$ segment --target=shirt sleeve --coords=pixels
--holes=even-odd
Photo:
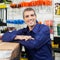
[[[13,39],[17,36],[15,35],[19,35],[23,33],[21,32],[24,30],[20,29],[22,30],[17,30],[19,31],[15,30],[11,32],[7,31],[7,32],[3,34],[2,39],[2,41],[7,42],[11,42],[15,40]]]
[[[33,48],[37,49],[40,48],[48,42],[50,42],[50,31],[48,27],[45,27],[42,29],[41,30],[35,37],[33,41],[32,39],[27,41],[24,40],[20,41],[22,40],[18,41],[27,48],[30,49],[35,49]]]

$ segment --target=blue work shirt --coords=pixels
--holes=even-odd
[[[39,24],[37,23],[31,32],[30,30],[29,32],[29,28],[28,27],[23,29],[21,29],[17,31],[16,30],[12,32],[7,32],[3,35],[2,40],[6,42],[9,42],[16,41],[20,43],[25,46],[26,52],[29,60],[52,60],[52,52],[51,45],[50,32],[49,27],[43,24]],[[33,37],[34,39],[33,40],[31,39],[27,41],[23,40],[14,40],[14,39],[16,35],[28,35]]]

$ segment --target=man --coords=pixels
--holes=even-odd
[[[7,32],[3,35],[2,40],[6,42],[6,41],[9,42],[15,41],[21,43],[23,46],[24,44],[24,48],[25,47],[28,59],[29,60],[52,60],[52,54],[51,49],[51,45],[50,32],[48,26],[42,24],[38,24],[37,20],[36,22],[37,18],[36,20],[36,15],[35,11],[31,8],[26,8],[23,13],[23,16],[24,20],[27,25],[27,27],[23,29],[16,31],[16,30],[12,32]]]

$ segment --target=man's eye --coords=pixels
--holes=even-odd
[[[34,16],[34,14],[31,14],[31,16]]]
[[[27,18],[30,16],[27,16],[29,15],[25,16]]]

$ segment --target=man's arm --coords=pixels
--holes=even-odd
[[[9,31],[5,33],[2,37],[2,40],[6,42],[11,42],[15,40],[25,40],[25,41],[29,39],[34,39],[30,36],[25,35],[21,35],[23,34],[23,29],[21,30],[17,30],[19,31],[13,30],[15,31],[9,32]],[[24,29],[24,31],[25,31],[25,30]]]
[[[9,32],[4,33],[2,37],[2,41],[7,42],[12,42],[16,35],[16,31],[11,32],[7,31]]]
[[[2,41],[7,42],[11,42],[15,40],[13,39],[17,36],[15,35],[20,35],[24,32],[23,31],[22,29],[17,31],[15,30],[11,32],[8,31],[5,33],[4,34],[2,37]]]

